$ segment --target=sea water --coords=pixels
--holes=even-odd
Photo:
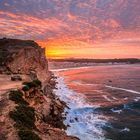
[[[64,122],[67,127],[66,131],[68,135],[72,135],[77,137],[81,140],[140,140],[140,65],[112,65],[88,67],[79,68],[63,69],[55,70],[55,74],[58,76],[57,81],[58,82],[57,87],[58,88],[55,92],[61,99],[61,100],[65,101],[70,109],[66,108],[65,111],[66,115],[66,119]]]

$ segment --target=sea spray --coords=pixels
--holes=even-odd
[[[66,126],[68,126],[66,131],[68,135],[72,135],[77,137],[81,140],[103,140],[105,139],[104,132],[102,128],[103,127],[107,124],[107,118],[101,114],[98,113],[94,110],[99,107],[98,106],[94,106],[87,103],[86,104],[85,96],[78,93],[76,93],[67,87],[64,82],[64,78],[62,77],[58,77],[57,79],[58,84],[57,85],[57,90],[55,90],[55,94],[62,100],[65,101],[70,109],[65,109],[65,112],[67,112],[66,120],[64,122]],[[56,75],[58,76],[58,74]]]
[[[77,69],[73,69],[61,70],[57,71],[58,76],[63,76],[57,79],[58,82],[56,94],[64,101],[66,102],[70,109],[65,109],[66,116],[65,125],[68,126],[66,131],[68,135],[78,136],[82,140],[106,140],[110,139],[117,140],[125,140],[140,139],[140,133],[139,135],[140,126],[139,124],[140,104],[139,71],[139,66],[135,65],[121,65],[119,66],[103,66],[91,68]]]

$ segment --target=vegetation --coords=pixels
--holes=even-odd
[[[19,126],[28,127],[26,128],[31,129],[35,128],[35,123],[34,125],[35,121],[35,111],[33,107],[30,107],[26,105],[20,105],[18,106],[17,106],[15,110],[10,112],[9,114],[10,116],[18,125]]]
[[[28,91],[30,89],[29,86],[25,85],[27,86],[25,86],[21,89],[24,91]]]
[[[66,129],[66,127],[63,122],[63,118],[61,114],[63,111],[64,110],[57,109],[59,108],[55,109],[54,104],[51,108],[49,115],[45,118],[43,118],[44,121],[56,128],[65,129]],[[56,114],[53,113],[57,110],[59,112]]]
[[[17,104],[21,104],[28,105],[28,101],[27,103],[23,98],[23,94],[19,91],[15,90],[16,91],[11,91],[9,95],[9,99],[13,101]]]
[[[41,140],[41,138],[36,134],[32,131],[21,130],[17,132],[19,133],[18,134],[21,140]]]
[[[57,116],[52,116],[49,114],[45,119],[45,121],[43,117],[43,119],[44,121],[56,128],[65,129],[66,129],[66,127],[63,122],[63,121],[62,117],[61,119]]]
[[[27,86],[26,89],[29,88],[41,86],[41,81],[37,79],[38,80],[34,80],[31,82],[23,82],[23,85]]]
[[[36,86],[38,85],[33,82],[23,82],[23,85],[28,86],[29,88],[38,87]]]
[[[35,123],[35,112],[34,108],[29,106],[29,103],[25,100],[24,100],[22,92],[18,91],[20,90],[14,90],[16,91],[11,91],[9,95],[9,99],[15,102],[18,106],[17,105],[14,111],[9,112],[10,119],[11,117],[15,122],[15,126],[18,130],[18,135],[20,139],[21,140],[41,140],[41,139],[33,130],[37,129],[36,128]],[[22,84],[26,85],[21,89],[24,91],[28,91],[30,88],[35,87],[41,86],[41,82],[39,80],[35,80],[31,82],[25,82]]]
[[[37,80],[33,80],[33,84],[34,83],[39,86],[41,86],[41,84],[42,84],[40,80],[36,79]]]

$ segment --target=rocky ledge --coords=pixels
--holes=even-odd
[[[20,72],[22,74],[28,74],[32,71],[34,71],[37,75],[40,80],[43,81],[47,78],[48,64],[45,54],[45,50],[39,46],[36,42],[29,40],[22,40],[14,39],[2,38],[4,39],[0,39],[0,73],[16,73]]]

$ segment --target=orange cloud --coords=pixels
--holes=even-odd
[[[47,57],[52,58],[69,58],[73,57],[78,58],[116,58],[133,57],[140,58],[140,51],[139,47],[140,39],[135,39],[129,40],[131,39],[115,40],[109,40],[105,42],[95,43],[97,44],[90,43],[86,43],[81,41],[77,41],[69,40],[65,39],[65,41],[60,39],[56,39],[54,40],[48,41],[47,44],[44,40],[44,42],[37,42],[40,44],[45,47],[46,47],[46,53]]]
[[[22,1],[22,5],[18,0],[10,1],[5,2],[1,1],[0,9],[0,36],[1,36],[25,39],[32,39],[37,41],[42,46],[46,47],[46,53],[48,57],[53,58],[77,57],[100,58],[130,57],[140,57],[140,51],[139,47],[140,43],[139,13],[139,0],[135,0],[138,2],[120,0],[118,1],[113,1],[101,2],[97,0],[88,0],[84,1],[78,0],[67,0],[62,2],[58,0],[36,1],[33,2],[33,0],[27,1]],[[27,5],[29,6],[27,10]]]
[[[7,12],[0,11],[0,29],[3,31],[0,33],[2,37],[2,35],[11,36],[12,34],[16,36],[17,34],[20,35],[25,36],[26,39],[26,33],[27,35],[27,39],[30,35],[30,38],[36,38],[36,36],[38,36],[50,31],[55,32],[59,32],[62,28],[66,28],[68,26],[63,22],[55,18],[43,19],[35,17],[22,14],[23,15],[18,15]],[[3,17],[7,17],[8,18],[3,18]]]

